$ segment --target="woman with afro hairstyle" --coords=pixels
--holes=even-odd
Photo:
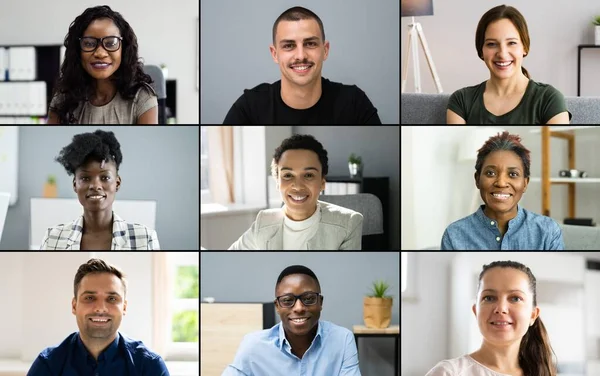
[[[488,139],[477,152],[474,177],[476,186],[484,203],[476,212],[449,225],[444,232],[441,243],[441,250],[564,250],[564,243],[561,228],[552,218],[534,213],[523,208],[519,203],[529,184],[531,160],[530,151],[522,145],[520,136],[505,131]]]
[[[230,246],[229,250],[361,250],[363,215],[350,209],[318,200],[320,194],[325,188],[328,171],[328,157],[323,145],[312,136],[298,134],[284,140],[275,150],[271,164],[271,172],[284,204],[282,208],[268,209],[259,212],[254,223],[235,243]]]
[[[106,6],[98,6],[87,9],[71,23],[64,41],[66,49],[65,58],[60,71],[48,112],[48,124],[158,124],[158,102],[156,93],[150,85],[153,81],[143,70],[143,63],[138,60],[138,48],[137,37],[128,22],[117,12]]]
[[[73,189],[83,207],[83,215],[68,224],[61,224],[47,230],[41,245],[42,250],[160,250],[156,231],[139,224],[126,222],[113,212],[112,207],[116,195],[122,183],[118,171],[123,158],[120,145],[113,132],[98,130],[93,133],[86,133],[75,135],[71,143],[62,149],[56,161],[63,165],[69,175],[73,175]]]

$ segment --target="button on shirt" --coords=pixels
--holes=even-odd
[[[117,338],[104,350],[99,354],[97,362],[85,347],[79,336],[78,331],[67,337],[60,345],[47,348],[40,353],[28,372],[26,376],[117,376],[170,376],[164,362],[160,356],[147,349],[142,342],[130,339],[118,333]]]
[[[286,339],[283,327],[280,323],[269,329],[246,335],[242,341],[233,362],[225,370],[221,376],[360,376],[357,350],[353,334],[350,330],[325,321],[319,321],[317,333],[310,346],[301,359],[292,353],[290,344]]]
[[[517,216],[509,221],[507,230],[502,238],[496,220],[487,217],[484,213],[485,205],[481,205],[474,214],[454,222],[447,227],[443,235],[441,245],[441,250],[564,250],[564,243],[561,229],[557,222],[549,217],[533,213],[518,206]]]

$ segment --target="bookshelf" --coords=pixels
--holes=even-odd
[[[36,123],[40,122],[44,123],[47,116],[47,109],[52,97],[52,92],[56,78],[60,70],[61,56],[61,49],[62,45],[58,44],[55,45],[51,44],[49,45],[0,45],[3,49],[10,50],[11,48],[26,47],[33,47],[35,51],[35,78],[32,80],[7,80],[0,81],[0,85],[17,84],[22,85],[26,85],[26,83],[41,82],[45,83],[46,88],[45,92],[46,96],[46,102],[45,107],[42,113],[14,113],[8,112],[0,115],[0,121],[12,118],[18,123]],[[0,74],[6,74],[3,70]]]
[[[540,126],[540,128],[532,130],[531,133],[541,133],[542,149],[542,177],[532,177],[530,182],[541,182],[542,194],[542,214],[550,217],[551,187],[552,183],[556,185],[563,184],[568,185],[568,209],[569,217],[573,218],[576,217],[575,207],[576,197],[575,184],[594,184],[600,183],[600,178],[562,178],[550,176],[550,140],[552,136],[567,141],[568,153],[568,169],[577,169],[575,157],[576,149],[576,132],[588,129],[594,129],[600,132],[600,126],[558,126],[554,127],[544,126]]]

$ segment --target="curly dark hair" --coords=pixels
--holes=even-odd
[[[74,175],[76,170],[90,161],[94,161],[101,162],[105,160],[114,162],[118,171],[123,158],[120,145],[113,132],[108,132],[100,130],[90,133],[84,133],[75,135],[71,143],[63,148],[60,153],[55,159],[58,162],[64,167],[69,175]]]
[[[117,90],[123,99],[133,99],[139,88],[144,83],[150,84],[153,82],[150,76],[143,72],[143,63],[138,56],[138,44],[136,35],[131,27],[121,14],[112,10],[109,6],[104,5],[88,8],[72,22],[64,41],[66,49],[65,58],[60,70],[60,74],[56,83],[53,95],[61,98],[54,109],[62,124],[70,124],[78,122],[73,113],[81,101],[88,101],[94,91],[95,80],[82,67],[80,54],[81,50],[79,39],[92,21],[102,18],[110,18],[120,30],[122,41],[121,65],[110,78],[115,83]]]
[[[114,275],[121,280],[122,284],[123,284],[125,296],[126,296],[127,286],[126,276],[124,274],[120,269],[112,265],[111,265],[100,259],[95,258],[91,258],[85,263],[80,266],[77,271],[74,280],[74,296],[77,300],[78,289],[82,279],[88,274],[95,273],[110,273]]]
[[[322,167],[322,179],[328,174],[328,160],[327,151],[324,149],[322,144],[311,135],[302,135],[298,134],[284,140],[279,147],[276,147],[271,164],[271,173],[274,179],[278,180],[278,164],[284,152],[291,149],[304,149],[313,151],[317,154]]]
[[[496,136],[490,137],[478,151],[477,158],[475,166],[477,178],[480,176],[483,165],[485,159],[490,153],[501,150],[512,151],[518,155],[522,161],[524,168],[524,178],[529,178],[530,174],[530,168],[531,162],[530,151],[522,145],[520,136],[512,134],[505,130],[502,134],[498,133]]]

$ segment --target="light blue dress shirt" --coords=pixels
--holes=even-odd
[[[353,333],[347,329],[329,322],[319,320],[317,333],[310,346],[301,359],[291,353],[291,347],[285,336],[283,326],[279,323],[270,329],[264,330],[246,335],[241,343],[234,360],[225,370],[221,376],[362,376],[359,369],[357,349]]]
[[[474,214],[454,222],[447,227],[442,237],[441,250],[564,250],[564,243],[561,228],[552,218],[534,213],[524,209],[519,204],[517,216],[509,221],[507,231],[502,238],[496,221],[487,217],[484,213],[485,204],[481,206]]]

